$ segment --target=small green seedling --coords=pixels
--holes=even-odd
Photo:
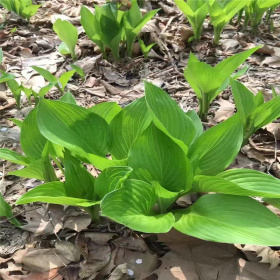
[[[138,41],[142,52],[145,58],[148,58],[149,53],[154,45],[156,45],[156,43],[153,43],[147,46],[145,45],[144,41],[139,38],[138,37]]]
[[[207,116],[210,104],[218,95],[228,84],[228,80],[231,74],[254,52],[262,46],[259,46],[248,50],[234,55],[224,60],[218,64],[214,67],[211,66],[204,62],[200,62],[191,52],[189,59],[188,65],[184,72],[185,77],[188,82],[191,86],[195,92],[198,98],[199,102],[199,115],[202,120],[205,121],[207,120]]]
[[[53,25],[53,29],[56,33],[62,42],[59,47],[59,50],[61,54],[65,55],[70,54],[74,62],[75,61],[77,60],[77,55],[76,57],[75,49],[78,39],[78,32],[76,27],[69,22],[65,20],[57,19]]]
[[[154,17],[159,10],[160,9],[150,11],[143,16],[137,2],[137,0],[131,0],[131,8],[127,11],[124,14],[122,22],[123,29],[125,33],[125,38],[127,54],[130,57],[132,57],[132,51],[133,45],[138,35],[142,29],[146,24],[149,21]]]
[[[83,69],[80,67],[74,64],[71,64],[71,66],[75,71],[76,69],[76,71],[80,76],[84,81],[86,76],[86,75]]]
[[[34,5],[32,4],[32,0],[0,0],[0,5],[1,5],[9,11],[13,11],[14,12],[24,19],[26,19],[27,21],[31,20],[29,19],[36,14],[38,10],[41,5]]]
[[[202,32],[202,29],[203,23],[208,13],[208,8],[207,1],[205,0],[189,0],[186,2],[183,0],[174,0],[175,3],[187,18],[193,29],[194,34],[194,38],[195,40],[199,40]]]
[[[243,145],[245,145],[250,137],[259,129],[270,123],[276,119],[280,117],[280,96],[274,96],[273,99],[265,103],[263,98],[262,91],[255,95],[247,88],[241,83],[237,81],[232,80],[230,82],[237,110],[241,117],[240,118],[243,124],[244,138]]]
[[[110,47],[115,60],[119,60],[120,56],[120,43],[123,42],[126,46],[127,55],[131,58],[133,44],[137,36],[145,24],[155,15],[158,10],[150,11],[142,17],[141,12],[136,0],[131,0],[131,8],[127,11],[121,11],[118,4],[115,2],[111,2],[99,7],[95,5],[95,15],[89,9],[84,6],[81,9],[81,23],[84,28],[87,35],[101,50],[105,58],[106,56],[106,47]]]
[[[194,111],[185,113],[166,92],[150,83],[145,82],[145,97],[139,99],[122,109],[114,102],[105,102],[88,109],[77,106],[71,96],[65,96],[59,101],[41,99],[38,105],[31,111],[22,124],[21,133],[21,144],[25,157],[7,149],[0,149],[0,158],[12,161],[27,167],[9,174],[37,178],[46,182],[31,190],[18,199],[17,204],[40,202],[77,206],[86,209],[97,221],[100,214],[134,230],[150,233],[168,233],[173,227],[182,233],[203,239],[217,242],[255,244],[266,246],[279,246],[280,218],[251,196],[280,199],[280,181],[272,176],[254,170],[242,169],[235,169],[224,171],[232,162],[240,150],[243,139],[243,126],[238,113],[221,123],[204,132],[201,121]],[[175,206],[177,199],[192,192],[213,193],[201,196],[191,207],[180,209]],[[57,166],[64,172],[65,182],[58,181],[50,164],[50,158],[55,160]],[[82,163],[89,163],[103,172],[95,179]]]
[[[208,2],[211,21],[214,27],[214,42],[217,46],[218,45],[220,38],[222,32],[225,26],[239,11],[245,7],[247,3],[246,1],[234,0],[223,0],[219,1],[215,0],[209,0]]]
[[[74,74],[75,74],[76,70],[74,69],[70,71],[63,73],[60,78],[58,78],[51,74],[49,71],[42,68],[41,67],[33,66],[32,68],[46,79],[49,83],[49,84],[40,91],[39,96],[43,96],[54,86],[62,93],[64,93],[65,88],[67,84]]]
[[[246,2],[246,12],[245,27],[247,27],[248,22],[250,19],[251,23],[252,30],[256,33],[258,29],[258,27],[261,23],[264,15],[267,11],[268,13],[270,9],[275,9],[276,7],[280,5],[280,0],[250,0]]]

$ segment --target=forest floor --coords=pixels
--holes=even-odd
[[[205,23],[201,41],[188,43],[188,39],[192,36],[192,31],[185,18],[171,0],[146,2],[146,9],[161,8],[157,16],[148,23],[142,31],[141,36],[157,44],[145,60],[137,43],[134,48],[134,58],[116,63],[105,60],[85,34],[80,24],[80,6],[85,5],[91,7],[106,1],[78,0],[53,0],[44,2],[43,6],[29,24],[0,8],[0,47],[4,52],[4,62],[2,66],[6,71],[15,75],[18,81],[36,91],[47,84],[43,77],[38,75],[30,66],[41,66],[57,76],[70,69],[71,59],[62,57],[57,50],[60,41],[52,29],[52,23],[59,18],[68,20],[77,26],[80,34],[77,49],[79,56],[77,64],[84,69],[86,76],[85,82],[77,75],[68,83],[68,88],[75,97],[79,105],[89,107],[104,101],[115,101],[123,107],[144,95],[142,80],[147,80],[161,87],[169,93],[185,111],[198,108],[197,98],[185,79],[182,71],[187,65],[189,53],[193,52],[199,59],[213,65],[236,53],[261,44],[265,45],[245,62],[249,67],[247,73],[239,79],[253,92],[263,91],[265,101],[272,98],[272,87],[280,94],[280,9],[273,14],[274,29],[271,33],[265,25],[260,26],[258,35],[242,30],[242,26],[227,25],[218,46],[213,46],[213,30],[209,20]],[[0,226],[0,279],[8,280],[27,279],[75,280],[80,279],[134,279],[227,280],[243,279],[250,280],[280,280],[280,248],[223,244],[204,241],[172,231],[167,234],[142,234],[105,220],[101,225],[93,225],[88,214],[76,208],[34,203],[34,204],[14,207],[14,213],[24,225],[20,228],[13,227],[8,221],[2,220]],[[239,168],[250,168],[271,174],[280,179],[280,124],[276,121],[254,135],[240,153],[232,166]],[[24,119],[33,106],[29,106],[26,97],[22,97],[20,110],[16,109],[14,98],[4,84],[0,84],[0,146],[21,152],[19,143],[20,131],[9,118]],[[0,160],[0,190],[6,201],[12,205],[22,194],[42,182],[32,179],[21,179],[7,174],[19,167],[14,164]],[[235,108],[231,92],[227,88],[213,103],[210,109],[208,127],[223,121],[234,114]],[[191,205],[196,198],[188,195],[179,202],[183,205]],[[51,99],[58,99],[61,95],[53,88],[46,96]],[[280,211],[271,206],[271,210],[280,216]]]

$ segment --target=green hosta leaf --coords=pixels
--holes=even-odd
[[[175,3],[178,7],[188,19],[193,29],[194,33],[195,39],[199,39],[200,35],[201,35],[203,23],[205,19],[208,12],[208,8],[207,1],[203,0],[189,0],[186,2],[182,0],[174,0]]]
[[[157,44],[155,43],[153,43],[147,46],[145,45],[144,41],[139,38],[138,37],[138,41],[142,52],[145,58],[148,58],[149,53],[153,46]]]
[[[78,65],[72,64],[71,63],[71,67],[75,70],[76,70],[77,73],[84,79],[86,75],[83,69],[84,68],[79,67]]]
[[[14,97],[16,101],[18,109],[20,106],[20,101],[22,88],[21,87],[16,80],[12,79],[9,79],[7,82],[7,84]]]
[[[92,112],[100,116],[104,119],[105,119],[108,124],[110,124],[110,123],[118,113],[122,110],[121,108],[117,103],[113,102],[105,102],[96,105],[88,109]]]
[[[174,218],[172,213],[164,214],[157,214],[152,210],[156,202],[156,196],[154,188],[150,185],[142,181],[134,180],[126,180],[122,188],[116,191],[110,193],[105,196],[101,203],[101,207],[102,215],[110,218],[117,222],[127,226],[131,229],[149,233],[164,233],[169,231],[172,227],[174,223]]]
[[[30,164],[32,160],[32,158],[24,156],[21,155],[13,151],[8,149],[3,148],[1,149],[0,150],[0,158],[4,160],[5,160],[21,165],[26,166]]]
[[[175,228],[183,233],[202,239],[216,242],[250,244],[266,246],[279,246],[280,242],[279,238],[280,232],[280,219],[273,213],[264,206],[252,198],[218,194],[204,195],[192,206],[185,210],[179,211],[174,214],[176,219]]]
[[[157,197],[157,201],[160,212],[160,213],[164,213],[168,211],[166,210],[174,203],[175,203],[179,195],[179,193],[175,192],[171,192],[164,188],[157,182],[152,182],[153,187],[155,188],[155,192]]]
[[[37,119],[40,132],[49,140],[54,143],[64,147],[78,154],[82,152],[98,155],[104,157],[107,153],[108,125],[104,119],[84,108],[74,105],[57,101],[52,101],[41,99],[38,108],[38,115]]]
[[[204,129],[201,121],[199,117],[195,111],[196,110],[190,110],[192,111],[188,111],[186,114],[192,121],[195,128],[196,135],[195,135],[194,139],[195,139],[201,135],[203,133]]]
[[[76,101],[74,97],[69,90],[67,93],[62,96],[59,100],[59,101],[67,103],[74,105],[77,105]]]
[[[21,130],[21,135],[20,140],[21,146],[23,150],[26,155],[35,159],[38,159],[42,157],[42,153],[47,141],[47,139],[40,133],[37,122],[37,114],[38,110],[36,106],[27,116],[23,122]]]
[[[58,79],[60,86],[63,92],[67,84],[74,74],[75,74],[76,70],[72,70],[67,72],[66,72],[62,74],[60,78]]]
[[[12,80],[16,77],[14,75],[7,73],[0,69],[1,76],[0,77],[0,83],[2,83],[6,82],[10,80]]]
[[[57,78],[50,73],[49,71],[44,69],[40,67],[34,66],[31,67],[42,76],[49,82],[55,84],[57,83]]]
[[[19,227],[22,224],[15,218],[11,218],[13,217],[12,208],[4,199],[0,191],[0,217],[5,217],[14,225]]]
[[[141,133],[147,128],[151,121],[151,116],[149,115],[145,100],[144,98],[140,98],[132,103],[126,107],[121,111],[116,116],[110,123],[110,133],[111,133],[109,149],[111,153],[115,159],[127,159],[129,151],[131,146]]]
[[[127,164],[127,159],[117,160],[111,160],[107,158],[102,157],[92,154],[80,152],[78,153],[73,153],[76,157],[80,158],[85,162],[90,163],[96,167],[97,168],[103,171],[105,169],[111,167],[122,166],[126,166]]]
[[[63,160],[65,171],[65,191],[67,196],[71,197],[80,198],[91,200],[95,200],[94,187],[95,178],[91,175],[81,163],[78,159],[72,156],[65,152],[64,162]]]
[[[83,207],[89,207],[98,204],[99,202],[78,198],[68,197],[66,194],[64,184],[61,182],[51,182],[36,187],[26,193],[17,200],[16,204],[20,205],[21,204],[25,204],[35,202],[43,202],[47,203],[67,205]]]
[[[67,45],[63,42],[59,45],[58,50],[62,55],[67,55],[71,54],[69,49]]]
[[[273,177],[269,175],[254,170],[242,169],[232,169],[212,177],[210,176],[195,176],[195,183],[196,187],[194,189],[195,192],[213,192],[236,195],[245,196],[256,196],[272,198],[275,197],[280,198],[280,180]]]
[[[106,168],[98,177],[95,183],[95,192],[97,196],[98,196],[100,200],[107,194],[119,188],[123,182],[123,181],[127,179],[130,174],[131,174],[132,170],[130,167],[124,166],[118,166],[114,167]]]
[[[36,14],[38,10],[41,6],[42,5],[31,5],[29,6],[24,8],[22,12],[22,16],[28,20],[34,15]]]
[[[14,123],[14,124],[20,128],[22,128],[23,121],[18,119],[12,118],[7,118]]]
[[[40,181],[45,181],[46,177],[45,171],[44,171],[46,167],[45,162],[43,159],[39,159],[34,161],[33,161],[26,167],[22,169],[10,172],[9,173],[8,175],[12,175],[20,177],[35,179],[42,180]]]
[[[58,83],[49,83],[48,85],[41,88],[38,94],[39,97],[44,97],[47,92],[54,86]]]
[[[241,117],[240,119],[242,120],[244,125],[244,129],[246,129],[246,125],[248,120],[248,118],[255,109],[256,109],[255,98],[254,94],[241,83],[232,79],[231,82],[232,91],[237,110]]]
[[[152,115],[155,125],[170,137],[187,153],[188,145],[194,140],[196,133],[195,128],[192,121],[179,107],[175,101],[171,99],[165,91],[148,82],[145,82],[145,96],[148,107]]]
[[[101,31],[100,22],[97,18],[97,16],[92,13],[87,7],[83,6],[82,5],[81,12],[81,23],[84,28],[86,33],[90,40],[91,40],[100,48],[103,53],[105,53],[105,47],[101,39]],[[94,9],[96,14],[98,11],[98,7]]]
[[[78,32],[76,27],[69,22],[65,20],[57,19],[53,25],[53,29],[56,33],[60,39],[62,41],[66,44],[70,52],[71,56],[73,60],[76,60],[75,47],[77,43],[78,39]]]
[[[151,124],[138,138],[132,146],[129,153],[128,160],[128,164],[133,170],[132,176],[137,179],[148,182],[156,181],[160,183],[161,186],[172,192],[181,192],[190,189],[193,177],[192,169],[188,159],[181,148],[170,138],[153,124]]]
[[[234,55],[224,60],[214,67],[211,66],[203,62],[200,62],[191,52],[189,59],[188,65],[184,72],[185,77],[191,86],[194,90],[198,98],[202,98],[204,94],[207,94],[207,98],[205,97],[209,103],[219,94],[219,90],[225,80],[254,52],[262,46],[259,46],[248,50]],[[196,73],[200,73],[200,75],[196,75]]]
[[[258,3],[257,3],[260,9],[267,9],[272,7],[276,5],[280,5],[280,0],[259,0]]]
[[[251,124],[248,130],[249,130],[249,135],[251,135],[260,128],[270,123],[279,117],[280,117],[280,109],[279,111],[280,105],[280,96],[279,96],[275,98],[274,98],[258,107],[251,115],[250,118],[250,122]]]
[[[216,126],[211,128],[202,134],[194,143],[190,148],[188,157],[189,157],[194,167],[195,174],[210,175],[215,175],[221,172],[231,164],[233,160],[240,150],[243,138],[243,132],[242,125],[239,118],[237,114],[232,117]]]

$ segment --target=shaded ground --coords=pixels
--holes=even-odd
[[[102,1],[79,0],[75,1],[55,0],[44,2],[43,6],[29,24],[1,10],[0,21],[3,27],[0,31],[0,46],[4,52],[4,67],[6,71],[15,75],[20,82],[37,90],[46,84],[45,80],[29,67],[36,65],[47,69],[57,76],[70,69],[71,59],[62,57],[56,49],[60,42],[52,30],[52,23],[59,17],[67,19],[77,26],[80,33],[77,51],[79,55],[78,65],[82,67],[87,74],[85,82],[75,75],[67,87],[74,95],[79,105],[89,107],[104,101],[117,101],[122,107],[143,95],[142,79],[146,79],[165,89],[178,103],[184,110],[197,109],[198,105],[196,97],[184,78],[183,71],[187,64],[189,51],[193,52],[202,60],[214,65],[223,59],[235,53],[260,44],[265,46],[246,61],[250,69],[240,80],[255,93],[262,90],[267,101],[272,97],[272,86],[280,94],[280,10],[274,14],[274,32],[270,33],[265,25],[260,27],[260,31],[255,37],[248,31],[242,31],[242,26],[228,25],[223,33],[220,44],[217,48],[213,46],[211,25],[206,21],[201,42],[187,43],[192,34],[189,25],[184,17],[170,0],[148,2],[146,8],[162,8],[160,12],[143,30],[141,36],[151,42],[157,42],[146,61],[141,55],[139,46],[135,44],[134,52],[135,58],[115,63],[103,60],[95,46],[86,36],[79,23],[79,11],[82,4],[92,7],[92,3],[102,3]],[[0,278],[7,279],[119,279],[205,279],[209,280],[254,279],[274,280],[280,279],[279,254],[276,248],[249,246],[245,248],[203,241],[173,232],[167,235],[145,235],[134,232],[105,220],[98,226],[91,224],[91,220],[87,214],[73,207],[69,207],[64,210],[62,206],[39,204],[15,207],[14,212],[25,225],[20,229],[15,228],[5,221],[1,222],[0,237]],[[277,121],[265,129],[258,132],[243,149],[233,165],[239,168],[252,168],[269,173],[280,179],[279,149],[280,125]],[[5,147],[20,152],[19,137],[19,130],[8,118],[23,119],[32,108],[23,95],[21,110],[16,110],[13,95],[0,83],[0,147]],[[6,174],[19,167],[8,162],[0,161],[0,191],[11,205],[27,190],[41,184],[36,180],[25,180]],[[234,113],[235,109],[230,90],[226,90],[213,103],[210,110],[208,127],[226,119]],[[57,100],[61,95],[53,88],[46,97]],[[180,202],[189,206],[197,198],[188,196]],[[270,265],[277,268],[269,271]]]

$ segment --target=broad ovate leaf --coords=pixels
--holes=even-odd
[[[148,126],[151,122],[151,118],[144,98],[141,98],[130,104],[117,114],[115,118],[110,122],[110,142],[109,149],[111,153],[115,159],[123,159],[127,158],[129,151],[131,146],[138,137]]]
[[[193,175],[191,166],[188,159],[181,148],[169,137],[152,123],[138,138],[132,146],[129,153],[128,160],[128,164],[133,170],[132,176],[137,179],[148,182],[156,181],[160,183],[161,186],[172,192],[179,192],[188,190],[191,186]]]
[[[16,204],[20,205],[21,204],[25,204],[35,202],[42,202],[56,204],[76,206],[83,207],[89,207],[98,204],[99,202],[79,198],[69,197],[66,194],[65,187],[62,182],[51,182],[36,187],[26,193],[17,200]]]
[[[196,130],[194,125],[190,117],[186,115],[183,111],[178,105],[165,91],[158,87],[150,83],[145,82],[145,97],[147,105],[151,113],[155,125],[170,137],[178,144],[179,144],[184,151],[187,152],[187,148],[191,142],[192,143],[194,139],[196,134]]]
[[[110,124],[110,123],[118,113],[122,110],[120,106],[115,102],[105,102],[96,105],[88,109],[92,112],[100,116],[105,119],[108,124]]]
[[[155,189],[155,191],[157,198],[158,207],[160,211],[160,213],[166,213],[168,208],[172,206],[176,201],[179,195],[179,193],[175,192],[171,192],[164,188],[157,182],[153,181],[152,184]]]
[[[20,137],[20,143],[23,150],[26,155],[35,159],[39,159],[42,157],[42,153],[45,146],[47,142],[47,139],[43,136],[39,130],[38,126],[37,121],[38,108],[36,106],[27,116],[24,120],[22,125]]]
[[[69,22],[65,20],[57,19],[53,25],[53,29],[56,33],[60,39],[62,41],[66,44],[70,52],[71,56],[73,60],[76,60],[75,48],[78,38],[78,32],[76,27]]]
[[[101,203],[101,207],[102,215],[109,218],[134,230],[149,233],[164,233],[169,231],[172,227],[174,223],[174,218],[172,213],[162,214],[158,214],[154,212],[153,208],[156,202],[156,198],[155,189],[149,184],[145,182],[136,180],[126,180],[122,188],[106,195]]]
[[[38,114],[37,119],[40,132],[50,141],[77,153],[83,152],[103,157],[107,154],[108,125],[104,119],[84,108],[67,103],[56,101],[45,100],[41,99],[38,108]]]
[[[126,166],[117,166],[113,167],[110,167],[105,169],[98,177],[95,183],[95,193],[101,201],[106,194],[107,194],[121,187],[121,185],[128,177],[131,174],[132,170],[130,167]]]
[[[63,161],[65,173],[65,189],[67,196],[91,200],[95,200],[94,186],[95,180],[92,174],[90,174],[82,164],[80,160],[74,157],[67,153],[65,153],[64,161]]]
[[[34,161],[33,161],[26,167],[25,168],[10,172],[9,171],[9,175],[13,175],[15,176],[33,179],[39,179],[37,180],[45,181],[46,180],[46,176],[48,176],[45,171],[48,166],[47,165],[48,163],[43,160],[45,159],[38,159]]]
[[[21,165],[26,166],[30,164],[32,162],[32,158],[24,156],[21,155],[11,150],[5,148],[1,148],[3,149],[0,149],[0,159],[5,160]]]
[[[202,134],[194,143],[190,148],[188,157],[189,157],[191,161],[194,168],[194,172],[197,176],[199,174],[206,175],[215,175],[223,171],[231,164],[233,160],[240,150],[243,138],[243,131],[242,124],[239,118],[239,115],[235,114],[234,116],[223,122],[211,128]]]
[[[181,210],[174,213],[176,220],[174,228],[183,233],[189,235],[206,240],[217,242],[227,243],[250,244],[266,246],[279,246],[280,242],[279,238],[280,232],[280,219],[273,213],[260,203],[253,199],[248,197],[242,197],[220,194],[212,194],[203,196],[196,201],[194,205],[185,210]]]
[[[199,192],[214,192],[234,195],[247,196],[257,196],[271,198],[280,198],[280,180],[270,175],[255,170],[245,169],[231,169],[214,176],[206,176],[200,175],[195,177],[195,187],[194,191]]]

